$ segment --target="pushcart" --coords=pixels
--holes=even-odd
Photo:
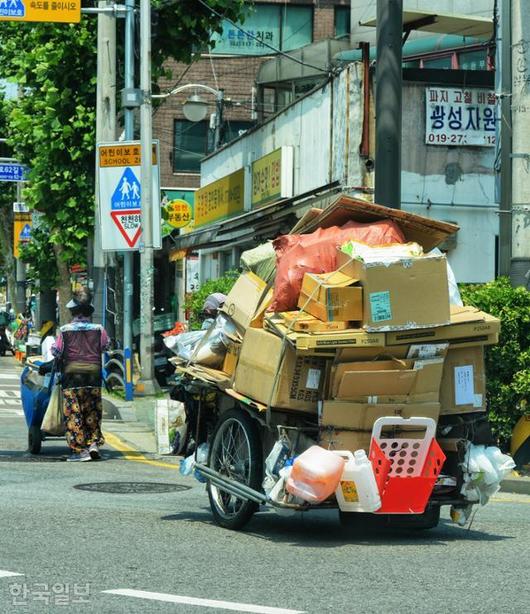
[[[386,432],[385,436],[392,439],[372,439],[370,454],[383,500],[382,512],[373,514],[342,511],[334,496],[315,506],[305,502],[274,499],[264,491],[265,460],[280,437],[292,443],[291,455],[313,443],[318,442],[319,430],[317,416],[268,407],[227,388],[190,368],[179,368],[182,377],[170,396],[185,403],[188,420],[188,430],[195,439],[195,451],[204,443],[208,444],[207,460],[203,460],[195,453],[195,469],[205,481],[213,519],[220,526],[233,530],[242,528],[262,505],[299,511],[325,508],[338,510],[341,523],[349,524],[378,517],[378,523],[396,527],[427,529],[438,525],[442,505],[463,507],[467,504],[459,494],[461,478],[458,474],[458,463],[448,468],[445,456],[433,437],[424,450],[425,462],[415,466],[417,445],[397,430]],[[402,468],[403,462],[412,460],[410,464]],[[445,475],[450,470],[453,477]]]
[[[52,388],[55,380],[56,374],[52,372],[46,375],[39,375],[39,368],[42,363],[42,357],[29,357],[26,361],[24,369],[21,375],[21,399],[26,422],[28,429],[28,449],[30,453],[36,455],[40,453],[43,439],[51,435],[43,432],[41,428],[51,394]]]

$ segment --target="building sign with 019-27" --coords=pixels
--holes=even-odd
[[[425,142],[429,145],[456,146],[494,146],[496,138],[496,99],[495,92],[488,90],[468,88],[464,89],[448,88],[426,88],[426,121]]]

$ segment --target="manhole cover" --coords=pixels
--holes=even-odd
[[[144,482],[101,482],[97,483],[79,484],[74,486],[76,489],[95,492],[100,492],[116,494],[147,494],[156,493],[179,492],[188,490],[192,487],[176,484]]]
[[[66,461],[66,456],[59,457],[42,455],[38,455],[22,454],[19,455],[15,454],[10,455],[0,455],[0,462],[62,462]]]

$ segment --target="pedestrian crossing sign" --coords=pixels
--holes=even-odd
[[[141,224],[141,199],[142,195],[141,176],[141,152],[140,143],[136,141],[98,144],[98,179],[99,183],[98,198],[98,207],[101,230],[101,246],[104,251],[127,251],[140,249],[142,233]],[[158,250],[161,246],[161,224],[158,155],[158,143],[155,144],[152,157],[152,205],[153,247]]]
[[[79,23],[81,15],[81,0],[0,0],[0,21],[52,22],[73,23]]]

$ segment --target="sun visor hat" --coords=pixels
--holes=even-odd
[[[83,306],[83,303],[81,303],[72,298],[66,305],[66,308],[71,309],[73,309],[77,307]],[[86,305],[94,311],[94,307],[92,303],[90,303]]]

